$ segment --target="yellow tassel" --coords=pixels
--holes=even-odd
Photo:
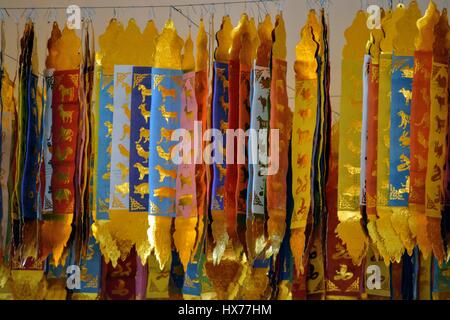
[[[412,235],[410,231],[409,224],[410,213],[408,208],[404,207],[391,207],[392,211],[391,222],[394,229],[399,236],[401,240],[409,255],[411,255],[415,245],[415,242]]]
[[[370,238],[374,246],[374,247],[383,258],[386,264],[388,265],[390,260],[390,257],[383,242],[380,234],[377,229],[377,227],[376,220],[369,220],[367,227],[369,235]]]
[[[44,221],[41,226],[41,241],[40,239],[41,247],[41,260],[43,260],[51,253],[53,253],[53,259],[55,266],[58,266],[64,249],[66,246],[68,240],[69,240],[72,229],[71,225],[72,221],[72,216],[64,221],[60,221],[52,220]]]
[[[268,258],[272,256],[276,257],[279,251],[281,244],[285,231],[285,211],[281,210],[273,209],[269,211],[269,218],[267,224],[268,232],[269,236],[269,240],[268,242],[269,246],[266,252],[266,257]]]
[[[427,218],[424,212],[418,212],[412,211],[412,215],[409,222],[410,229],[412,233],[416,235],[416,241],[423,256],[426,260],[430,256],[432,249],[432,245],[428,236],[427,225],[428,223]]]
[[[187,269],[187,265],[190,259],[196,240],[196,232],[197,216],[188,218],[179,217],[175,219],[175,230],[173,235],[174,241],[175,246],[179,254],[180,259],[185,271]]]
[[[294,259],[295,270],[297,270],[297,275],[299,275],[299,273],[303,274],[304,272],[304,265],[303,261],[304,257],[305,237],[305,232],[303,228],[297,228],[291,230],[290,246]]]
[[[441,234],[441,219],[439,218],[429,218],[427,219],[428,223],[427,227],[428,233],[428,238],[431,242],[432,246],[432,250],[434,255],[438,261],[440,266],[443,263],[446,253],[445,253],[443,240]]]
[[[37,260],[38,258],[38,242],[37,242],[39,231],[39,226],[38,221],[30,221],[24,223],[23,230],[23,238],[22,255],[24,258],[31,257]]]
[[[224,212],[213,212],[212,217],[213,221],[211,225],[213,238],[215,245],[213,251],[213,263],[218,266],[228,245],[229,237],[227,231],[227,218]]]
[[[342,242],[346,247],[347,251],[355,265],[361,265],[362,260],[366,253],[368,248],[368,239],[367,235],[363,231],[360,219],[359,212],[349,212],[355,214],[352,218],[338,219],[341,221],[336,228],[335,232],[337,236]],[[346,212],[339,211],[338,215]]]
[[[104,256],[106,262],[111,261],[112,265],[115,267],[119,258],[123,260],[127,257],[133,245],[135,245],[136,251],[141,260],[142,264],[146,263],[147,259],[150,254],[151,250],[147,232],[148,230],[148,219],[146,213],[135,213],[132,215],[110,212],[110,221],[97,221],[92,227],[94,236],[99,243],[101,252]]]
[[[387,265],[390,262],[395,262],[399,263],[404,251],[404,247],[402,242],[400,238],[393,228],[391,220],[391,213],[389,208],[385,211],[381,209],[377,209],[378,211],[379,217],[376,221],[377,230],[382,240],[382,244],[379,244],[384,246],[384,250],[380,250],[380,247],[377,247],[381,254],[384,258]],[[385,251],[386,258],[382,252]],[[370,228],[369,231],[370,234]]]
[[[155,255],[159,263],[160,269],[162,270],[171,257],[171,231],[172,217],[148,216],[149,226],[149,237],[151,245],[155,252]]]

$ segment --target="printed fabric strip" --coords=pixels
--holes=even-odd
[[[251,112],[251,119],[250,127],[256,131],[257,135],[256,141],[252,134],[249,139],[249,150],[258,150],[257,159],[251,159],[252,182],[249,187],[251,194],[251,211],[253,215],[265,215],[266,183],[267,176],[265,172],[267,168],[269,117],[270,89],[270,68],[261,66],[255,65],[254,70],[253,93]],[[250,152],[249,154],[253,156]]]
[[[368,98],[369,76],[370,63],[371,55],[364,55],[363,74],[363,101],[362,118],[361,141],[360,167],[360,205],[365,207],[366,203],[366,169],[367,147],[367,136],[368,132],[367,128],[368,124]]]
[[[142,153],[142,157],[149,160],[149,188],[141,190],[144,193],[149,191],[150,215],[176,217],[176,189],[177,165],[172,161],[171,156],[172,149],[177,143],[171,140],[171,135],[174,129],[179,129],[181,105],[182,71],[157,68],[152,68],[152,99],[150,133],[150,158],[148,153]]]
[[[183,84],[181,97],[180,128],[184,130],[184,134],[189,135],[190,138],[186,137],[187,141],[191,142],[184,145],[188,147],[183,149],[182,162],[178,167],[176,186],[176,194],[177,216],[186,218],[195,217],[197,216],[197,204],[195,178],[194,147],[192,147],[194,139],[194,122],[197,118],[197,106],[195,94],[195,72],[188,72],[183,75]],[[184,141],[185,137],[183,137],[183,145]]]
[[[97,133],[97,139],[96,170],[96,220],[109,220],[109,214],[110,182],[110,174],[112,146],[112,128],[114,105],[113,106],[114,88],[114,77],[111,75],[106,75],[101,71],[100,78],[100,88],[98,112]]]
[[[395,231],[399,234],[403,244],[411,255],[414,244],[409,232],[408,220],[409,216],[408,203],[410,180],[409,172],[410,166],[410,147],[408,141],[410,138],[410,111],[412,95],[412,85],[414,61],[414,57],[410,56],[397,56],[393,55],[392,60],[391,104],[390,150],[390,168],[389,186],[390,190],[388,204],[393,210],[392,220]]]
[[[51,180],[53,171],[51,162],[52,158],[51,150],[53,149],[52,140],[52,93],[54,85],[54,69],[46,69],[44,72],[45,83],[46,87],[46,97],[47,97],[44,111],[43,128],[44,141],[43,150],[43,156],[45,179],[45,185],[43,195],[43,212],[44,220],[46,214],[53,214],[53,205],[51,189]]]
[[[139,193],[135,192],[145,188],[148,183],[148,176],[149,170],[148,161],[138,154],[139,152],[148,154],[149,150],[150,128],[150,111],[152,94],[151,87],[151,67],[133,67],[133,77],[131,103],[130,141],[129,150],[130,150],[129,167],[129,181],[130,185],[129,208],[129,212],[148,212],[149,204],[149,198],[148,193]]]
[[[129,205],[129,175],[130,147],[131,96],[132,88],[132,66],[116,65],[114,68],[114,107],[112,127],[112,146],[110,176],[110,212],[128,212]],[[148,152],[144,158],[144,162],[148,162]],[[136,144],[135,148],[141,150],[140,144]]]
[[[212,114],[212,128],[220,131],[222,134],[222,141],[218,141],[217,137],[213,140],[215,152],[221,153],[221,157],[215,156],[215,160],[213,166],[213,176],[211,196],[211,211],[214,213],[224,213],[225,180],[226,172],[226,139],[223,139],[226,133],[228,126],[228,116],[229,106],[228,83],[229,76],[228,71],[228,64],[215,61],[214,66],[215,73],[214,80],[214,90]]]
[[[52,132],[53,142],[52,166],[53,170],[52,181],[52,190],[53,214],[64,214],[73,215],[75,207],[74,208],[75,187],[74,183],[75,165],[75,158],[77,150],[77,145],[79,120],[79,102],[78,98],[79,76],[79,70],[70,70],[66,71],[55,71],[54,76],[55,80],[54,85],[52,107]]]

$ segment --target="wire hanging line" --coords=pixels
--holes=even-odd
[[[242,4],[268,3],[279,3],[285,0],[239,0],[241,1],[213,2],[195,3],[169,4],[147,5],[122,5],[110,6],[112,5],[104,6],[80,6],[80,8],[95,9],[120,9],[159,8],[189,7],[195,7],[216,6]],[[67,6],[54,6],[50,7],[5,7],[2,9],[11,10],[18,10],[29,9],[36,10],[63,9],[67,9]]]

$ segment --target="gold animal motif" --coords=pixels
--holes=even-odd
[[[56,172],[56,179],[57,179],[59,183],[66,184],[70,183],[69,174],[70,173],[66,172],[65,172],[60,171]]]
[[[163,139],[165,139],[167,143],[168,142],[171,141],[171,137],[173,132],[173,130],[170,130],[163,127],[161,127],[160,132],[160,140],[156,143],[159,144],[163,142]]]
[[[188,194],[180,197],[178,201],[178,206],[182,207],[183,211],[184,210],[186,206],[191,206],[192,204],[193,197],[192,194]]]
[[[123,88],[124,88],[125,92],[126,95],[130,95],[132,90],[131,85],[125,82],[123,82],[121,83]]]
[[[277,103],[276,106],[277,111],[281,113],[282,112],[285,110],[285,106],[283,104]]]
[[[55,194],[55,200],[59,203],[61,203],[63,201],[69,201],[72,194],[71,190],[67,189],[63,188],[65,189],[58,189]]]
[[[169,150],[169,152],[165,152],[163,148],[162,147],[158,145],[156,148],[157,153],[160,158],[165,160],[168,161],[171,159],[171,154]]]
[[[129,195],[129,184],[128,182],[124,182],[124,183],[117,185],[115,185],[115,192],[118,193],[120,193],[124,198],[128,193]]]
[[[122,141],[128,136],[129,139],[130,135],[130,125],[126,124],[124,124],[123,127],[123,133],[121,138],[119,139]]]
[[[60,93],[61,101],[66,101],[66,99],[67,97],[69,101],[72,101],[74,98],[74,89],[73,87],[67,88],[62,84],[60,84],[58,88]]]
[[[162,200],[166,198],[166,199],[175,198],[176,192],[177,191],[173,188],[165,187],[154,189],[153,196],[158,198],[160,203]]]
[[[149,153],[149,152],[144,150],[144,149],[140,144],[136,142],[136,150],[139,156],[143,158],[144,158],[144,163],[148,163]]]
[[[72,129],[67,129],[63,127],[60,127],[59,130],[59,140],[61,141],[72,142],[73,134],[73,133]]]
[[[401,147],[405,148],[406,147],[410,145],[410,136],[409,138],[408,133],[407,131],[403,131],[402,135],[399,139],[399,140]]]
[[[114,112],[114,106],[111,104],[106,104],[105,108],[110,111],[113,112]]]
[[[405,67],[401,69],[402,74],[402,78],[408,78],[412,79],[414,74],[414,70],[413,68],[406,65]]]
[[[356,167],[352,166],[349,164],[345,164],[344,166],[347,170],[349,174],[353,175],[358,174],[360,174],[361,169],[360,167]]]
[[[139,173],[139,180],[143,180],[145,176],[149,174],[149,168],[144,166],[143,165],[139,163],[135,163],[133,167],[137,169]]]
[[[446,120],[444,119],[439,118],[438,114],[437,116],[436,114],[435,118],[437,126],[436,133],[441,133],[441,132],[445,127]]]
[[[184,109],[185,114],[188,119],[193,119],[193,110],[189,111],[188,112],[187,104]]]
[[[410,161],[408,157],[404,154],[403,153],[400,157],[401,165],[400,163],[397,167],[397,171],[400,172],[404,171],[409,170],[410,166]]]
[[[128,149],[122,144],[119,144],[118,146],[120,154],[125,157],[128,158],[129,158],[130,154]]]
[[[281,92],[284,92],[285,88],[285,84],[284,80],[280,79],[281,80],[276,80],[276,88],[277,90],[281,90]]]
[[[121,180],[126,179],[127,176],[128,178],[129,170],[128,166],[123,163],[117,163],[117,167],[121,172]]]
[[[402,130],[406,130],[407,125],[408,125],[410,120],[410,116],[406,114],[406,113],[402,110],[397,113],[397,115],[401,118],[401,122],[398,127],[404,129]]]
[[[58,106],[58,109],[60,117],[61,118],[63,123],[67,124],[68,123],[72,123],[73,111],[65,111],[63,106],[62,104]]]
[[[73,150],[71,147],[67,147],[63,152],[59,146],[57,146],[55,150],[55,156],[58,161],[63,161],[67,160],[67,158],[73,154]]]
[[[147,194],[149,194],[149,184],[147,183],[144,183],[134,186],[134,192],[135,194],[139,194],[141,199],[144,199],[144,196]]]
[[[336,281],[340,280],[345,281],[349,280],[353,277],[353,273],[349,271],[348,270],[348,266],[344,264],[340,264],[340,269],[338,270],[336,270],[336,275],[334,276],[334,280]]]
[[[223,91],[229,87],[229,81],[226,79],[225,74],[225,69],[223,68],[216,68],[218,77],[222,83],[223,87]]]
[[[105,121],[104,124],[105,125],[107,129],[107,133],[106,137],[112,137],[112,133],[113,127],[112,123],[109,121]]]
[[[184,175],[180,174],[180,178],[181,188],[184,188],[185,185],[191,186],[192,184],[191,177],[187,176],[182,176]]]
[[[161,105],[159,108],[159,109],[161,112],[162,117],[166,120],[166,121],[168,124],[170,119],[174,119],[176,124],[178,120],[178,114],[177,112],[173,112],[167,111],[165,105]]]
[[[227,122],[222,119],[221,121],[220,119],[220,130],[224,132],[225,131],[228,129],[228,122]]]
[[[422,131],[419,131],[418,134],[418,141],[423,148],[427,148],[428,142],[427,144],[427,139],[425,139],[425,138]]]
[[[419,154],[415,154],[414,157],[415,157],[417,161],[419,166],[419,170],[424,170],[426,167],[427,161]]]
[[[140,128],[139,141],[138,139],[137,143],[141,143],[142,139],[144,143],[145,143],[149,142],[150,132],[150,130],[143,127]]]
[[[404,89],[406,88],[401,88],[398,92],[402,94],[404,97],[405,101],[405,105],[408,105],[412,99],[412,91],[410,90]]]
[[[151,112],[146,110],[145,105],[146,104],[140,104],[138,108],[140,110],[141,114],[144,118],[146,122],[147,124],[150,117]]]
[[[175,180],[177,176],[177,175],[175,170],[168,170],[159,165],[155,165],[155,170],[157,170],[159,174],[159,181],[160,183],[164,182],[165,178],[167,177],[171,178]]]
[[[220,181],[223,181],[224,176],[225,178],[226,172],[226,167],[225,167],[222,165],[217,165],[217,167],[219,171],[219,177]]]
[[[161,93],[164,102],[167,98],[167,97],[171,97],[174,99],[176,99],[177,94],[176,89],[169,89],[160,84],[158,87],[158,89]]]
[[[224,95],[220,96],[220,103],[222,107],[225,112],[228,112],[229,108],[229,102],[225,102],[224,96],[222,96]]]
[[[129,121],[130,119],[131,121],[131,112],[129,107],[128,104],[124,104],[121,106],[125,114]]]
[[[142,97],[142,103],[146,102],[145,101],[145,98],[150,96],[152,95],[152,91],[151,88],[146,88],[144,84],[139,84],[138,89],[141,93]]]

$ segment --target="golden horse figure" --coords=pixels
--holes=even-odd
[[[151,88],[144,87],[146,86],[142,84],[139,84],[138,89],[141,93],[142,97],[142,103],[144,103],[146,98],[152,95],[152,91]]]
[[[158,87],[158,89],[161,93],[164,102],[167,98],[167,97],[171,97],[174,99],[176,99],[177,94],[176,89],[169,89],[160,84]]]
[[[67,99],[66,99],[67,97],[70,102],[71,101],[74,99],[74,89],[73,87],[67,88],[62,84],[60,84],[58,88],[59,89],[61,101],[66,101]]]
[[[150,117],[151,112],[146,110],[145,104],[140,104],[138,108],[140,110],[141,114],[144,118],[146,122],[147,124]]]
[[[177,112],[173,112],[167,111],[165,105],[161,105],[159,108],[160,111],[163,118],[165,119],[168,124],[169,122],[169,120],[172,119],[177,123],[178,119],[178,114]]]

